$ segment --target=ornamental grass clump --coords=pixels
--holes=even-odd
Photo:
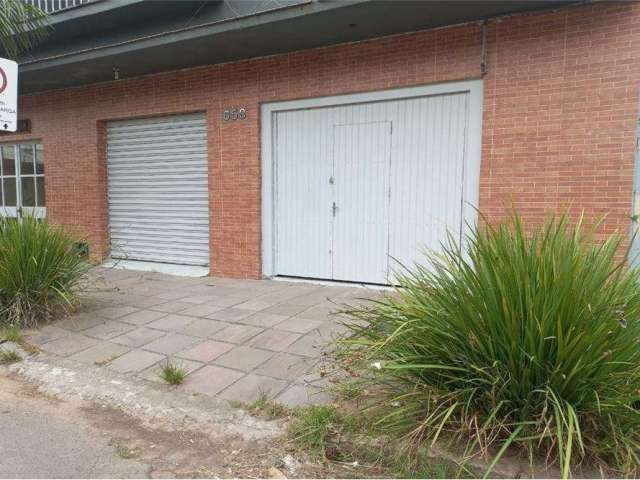
[[[444,244],[442,254],[430,255],[427,265],[418,265],[397,275],[398,286],[394,294],[351,311],[353,336],[343,342],[340,354],[349,367],[366,367],[377,388],[378,401],[368,412],[385,431],[405,436],[414,444],[430,445],[445,439],[463,446],[467,457],[489,454],[489,472],[507,448],[556,464],[567,478],[578,463],[613,469],[621,475],[640,474],[640,278],[637,270],[629,267],[621,258],[623,238],[615,234],[603,240],[594,238],[595,229],[586,229],[580,221],[572,225],[565,214],[527,232],[518,216],[496,227],[484,225],[469,237],[463,252],[452,240]]]
[[[23,327],[33,327],[44,321],[48,321],[55,315],[71,309],[77,300],[77,293],[90,266],[78,252],[75,240],[62,229],[48,225],[46,221],[27,216],[18,220],[12,219],[0,219],[0,322]]]

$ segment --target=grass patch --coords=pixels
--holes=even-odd
[[[272,420],[286,417],[290,414],[290,410],[284,405],[277,402],[271,398],[266,393],[261,392],[256,399],[251,402],[244,402],[234,401],[230,402],[233,407],[242,409],[257,417],[267,420]]]
[[[627,266],[621,256],[625,239],[616,235],[605,237],[564,215],[541,226],[525,228],[518,216],[498,226],[484,225],[468,238],[464,252],[451,238],[439,255],[430,255],[427,265],[417,265],[396,275],[399,286],[394,294],[350,311],[355,320],[351,338],[342,341],[338,354],[349,370],[359,371],[371,380],[377,394],[376,403],[363,411],[379,431],[400,438],[417,447],[427,447],[445,439],[466,451],[464,459],[489,455],[489,473],[507,450],[523,453],[526,458],[547,460],[561,469],[562,477],[569,477],[579,464],[597,465],[622,476],[636,476],[640,471],[640,272]]]
[[[8,365],[14,363],[21,361],[21,357],[16,351],[12,350],[0,350],[0,364]]]
[[[177,364],[171,362],[167,362],[161,366],[161,370],[159,374],[160,378],[170,385],[178,385],[183,383],[186,376],[186,372],[183,367]]]
[[[123,443],[116,441],[111,443],[115,449],[118,456],[123,459],[130,459],[138,457],[138,452],[136,449],[132,449]]]
[[[20,343],[19,343],[22,349],[27,353],[33,355],[40,353],[40,349],[37,345],[30,343],[26,340],[22,339]]]
[[[298,455],[305,455],[312,461],[324,465],[345,466],[352,476],[354,472],[360,476],[410,478],[453,478],[465,473],[457,464],[439,459],[428,458],[423,452],[418,453],[407,448],[406,442],[390,437],[376,435],[369,422],[340,405],[310,405],[291,410],[292,419],[288,427],[287,434],[290,443]],[[338,469],[333,476],[339,476],[345,472]]]
[[[461,473],[457,465],[434,459],[426,459],[418,460],[404,456],[394,458],[391,469],[396,477],[410,479],[426,479],[424,478],[435,479],[465,478],[468,476]],[[475,478],[475,475],[471,475],[467,478]]]
[[[337,409],[333,406],[326,406],[322,405],[318,406],[312,405],[313,406],[303,407],[295,410],[287,432],[292,443],[299,449],[303,450],[312,457],[321,458],[326,458],[330,438],[335,429],[338,424],[338,414]]]
[[[18,343],[22,342],[23,338],[21,328],[17,325],[7,325],[2,331],[2,337],[7,341]]]
[[[344,379],[346,380],[341,380],[332,385],[331,389],[331,393],[337,397],[338,399],[347,401],[354,400],[364,395],[365,391],[365,384],[360,379]]]
[[[77,251],[75,240],[60,228],[49,226],[46,220],[38,220],[28,215],[19,220],[0,218],[0,306],[0,319],[11,324],[23,327],[35,327],[41,322],[50,320],[58,313],[70,310],[77,302],[77,293],[89,268],[89,264],[85,260]]]

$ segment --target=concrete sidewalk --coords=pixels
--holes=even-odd
[[[189,373],[184,384],[179,388],[228,400],[251,401],[263,392],[289,406],[325,401],[323,389],[327,381],[321,374],[323,354],[346,329],[332,312],[338,311],[346,304],[355,304],[359,299],[376,297],[380,292],[374,289],[264,280],[241,280],[210,278],[188,278],[156,273],[100,268],[94,292],[87,295],[80,310],[73,316],[46,326],[28,335],[29,340],[47,353],[156,382],[163,382],[158,376],[161,366],[169,360],[180,364]]]

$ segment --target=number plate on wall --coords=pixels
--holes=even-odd
[[[247,115],[245,108],[232,108],[224,110],[223,115],[223,120],[226,121],[244,120]]]

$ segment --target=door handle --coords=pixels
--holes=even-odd
[[[335,202],[333,202],[332,207],[332,212],[333,216],[336,216],[336,211],[337,213],[338,208]]]

